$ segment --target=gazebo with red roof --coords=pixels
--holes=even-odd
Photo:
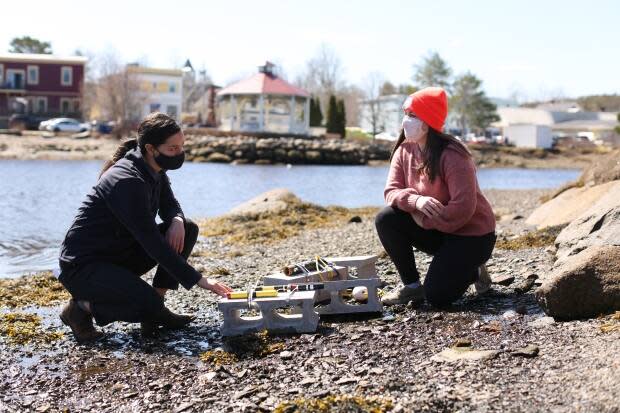
[[[259,72],[252,76],[231,85],[217,92],[220,130],[231,131],[307,135],[309,131],[309,94],[304,90],[290,84],[276,75],[274,63],[266,62],[264,66],[259,66]]]

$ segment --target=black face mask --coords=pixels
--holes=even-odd
[[[174,156],[170,156],[160,153],[154,157],[155,162],[164,170],[175,170],[181,168],[184,162],[185,157],[185,153],[181,152],[180,154]]]

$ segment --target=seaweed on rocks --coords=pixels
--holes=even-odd
[[[50,332],[44,331],[41,327],[41,317],[34,314],[19,312],[9,313],[0,315],[0,337],[4,337],[10,344],[19,345],[27,344],[32,342],[43,343],[48,343],[60,339],[65,335],[61,332]]]
[[[27,275],[13,279],[0,279],[0,307],[4,307],[13,308],[29,306],[47,306],[56,305],[70,298],[69,294],[58,280],[53,276],[51,272],[44,272],[32,275]]]
[[[292,202],[286,209],[278,211],[271,211],[248,215],[228,215],[204,220],[200,224],[202,235],[209,237],[222,236],[225,243],[243,245],[264,243],[268,244],[295,236],[305,230],[326,227],[332,227],[346,223],[350,220],[352,215],[367,217],[373,216],[378,212],[378,208],[371,207],[350,209],[342,207],[333,206],[323,207],[309,203],[301,202]]]
[[[369,397],[358,395],[329,395],[321,398],[300,398],[290,401],[286,401],[279,404],[274,411],[277,413],[299,413],[322,412],[375,413],[388,412],[393,409],[393,404],[391,400],[378,397]]]

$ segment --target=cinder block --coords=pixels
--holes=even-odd
[[[337,266],[353,267],[357,269],[357,274],[358,278],[378,278],[376,267],[376,262],[379,256],[373,255],[367,255],[363,256],[359,256],[325,257],[325,260]]]
[[[253,308],[259,311],[261,315],[250,317],[241,317],[241,310],[248,308],[248,301],[244,299],[221,299],[218,303],[218,307],[223,315],[223,321],[221,332],[223,336],[229,336],[240,335],[260,331],[264,329],[275,332],[287,332],[306,333],[315,332],[318,326],[319,316],[314,308],[315,296],[315,291],[299,291],[291,293],[279,293],[278,297],[258,298],[252,300],[251,304]],[[299,309],[293,314],[280,314],[275,310],[291,306]]]
[[[367,313],[372,312],[383,312],[383,307],[378,295],[377,289],[381,281],[377,278],[370,278],[368,279],[359,279],[339,281],[334,281],[325,283],[325,291],[329,292],[331,300],[327,305],[317,308],[318,313],[322,315],[333,314]],[[368,299],[366,303],[353,304],[349,304],[344,301],[341,294],[343,290],[353,288],[359,286],[365,286],[368,291]]]

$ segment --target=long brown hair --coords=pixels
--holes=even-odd
[[[180,127],[172,117],[160,112],[154,112],[145,117],[138,127],[137,137],[123,141],[116,150],[110,160],[106,161],[100,173],[99,177],[119,160],[123,158],[129,151],[139,147],[143,155],[146,151],[145,144],[150,144],[156,147],[164,143],[170,137],[181,131]]]
[[[422,153],[423,161],[418,170],[426,175],[432,183],[437,176],[440,176],[440,162],[441,156],[445,148],[449,146],[466,157],[472,157],[471,153],[465,144],[455,137],[449,134],[441,132],[429,127],[426,143]],[[399,136],[392,150],[390,157],[390,162],[396,151],[405,140],[404,130],[401,129]]]

